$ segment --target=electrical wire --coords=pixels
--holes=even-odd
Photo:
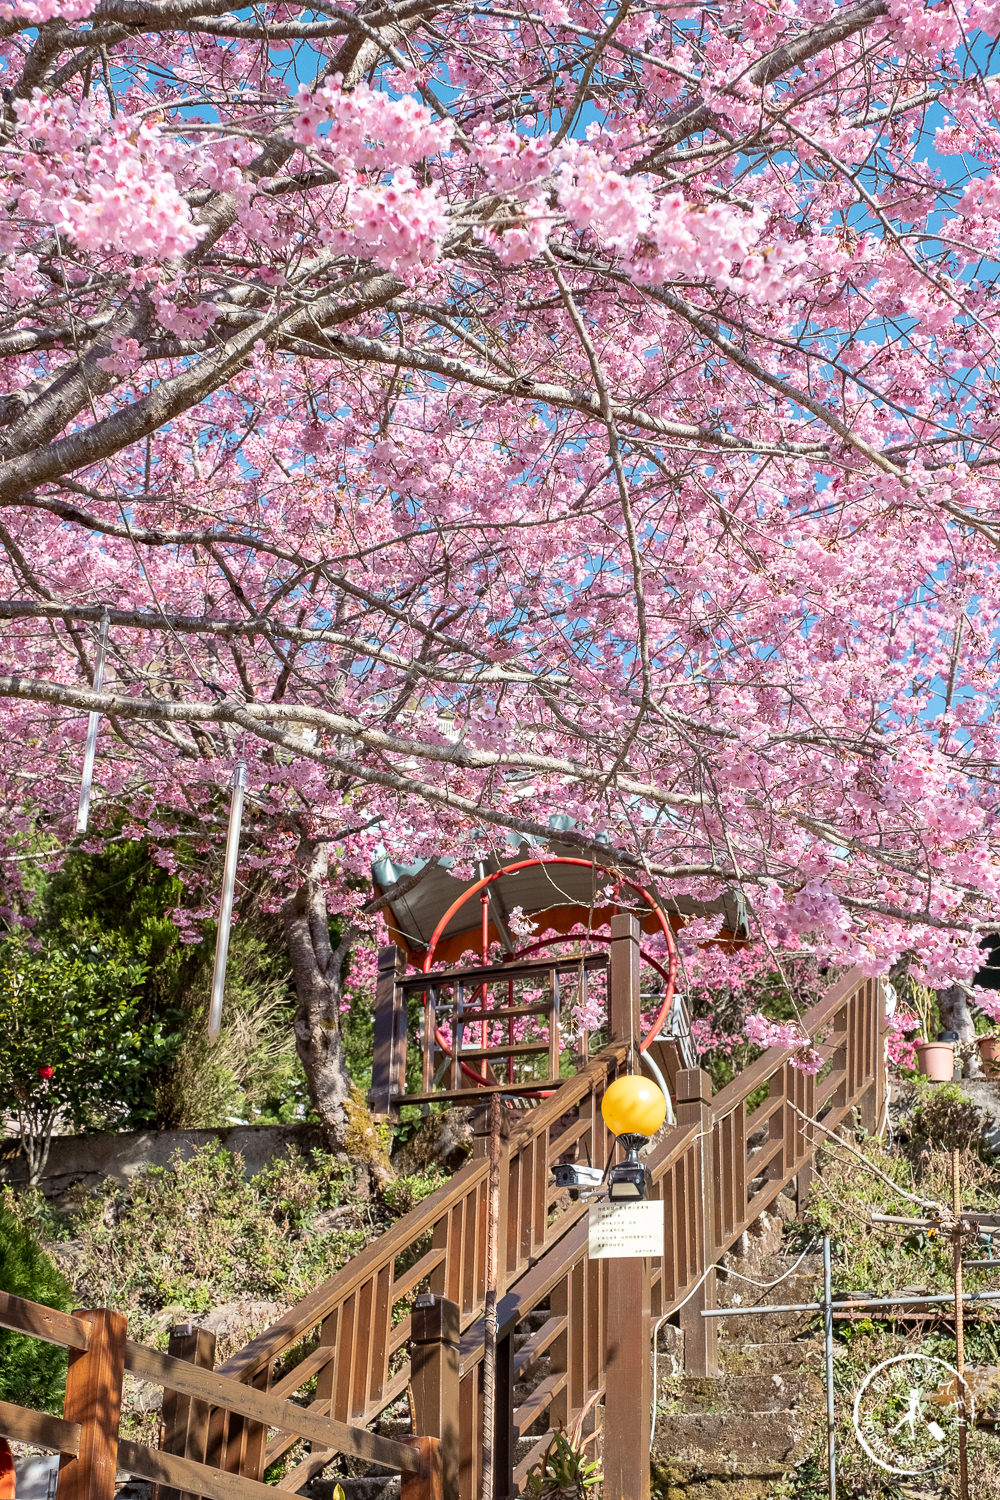
[[[648,1050],[640,1055],[643,1061],[654,1075],[664,1097],[666,1105],[666,1112],[665,1123],[672,1126],[676,1125],[676,1118],[669,1090],[663,1075],[660,1069]]]

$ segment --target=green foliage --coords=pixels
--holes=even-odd
[[[295,1005],[283,937],[274,916],[260,911],[254,888],[240,888],[240,917],[230,938],[223,1031],[217,1044],[209,1048],[204,1029],[214,960],[215,924],[203,923],[198,941],[185,941],[181,931],[198,932],[198,923],[178,921],[178,913],[198,904],[203,859],[190,840],[175,838],[168,847],[173,870],[164,869],[145,842],[108,843],[100,855],[72,854],[45,893],[43,922],[63,933],[94,936],[123,948],[146,966],[142,1002],[148,1015],[181,1017],[176,1048],[154,1081],[157,1124],[190,1128],[209,1128],[234,1121],[285,1123],[307,1116],[308,1096],[291,1029]]]
[[[33,1409],[61,1412],[67,1355],[63,1349],[12,1332],[0,1330],[0,1399]],[[0,1199],[0,1290],[54,1308],[68,1310],[73,1306],[72,1288],[26,1227],[4,1201]]]
[[[149,1078],[176,1043],[162,1019],[142,1020],[138,991],[143,977],[143,966],[92,946],[88,948],[44,946],[32,952],[23,938],[10,938],[0,946],[0,1112],[12,1115],[20,1124],[22,1144],[34,1172],[56,1116],[83,1131],[143,1118],[149,1106]]]
[[[527,1474],[523,1493],[532,1500],[582,1500],[603,1481],[596,1461],[588,1461],[577,1430],[567,1434],[557,1431],[553,1435],[540,1460]]]
[[[162,1119],[189,1128],[208,1128],[235,1121],[266,1124],[284,1124],[309,1118],[311,1112],[306,1083],[296,1051],[292,1025],[295,1007],[283,938],[268,922],[257,916],[235,926],[231,934],[222,1032],[213,1047],[208,1044],[205,1026],[213,965],[209,960],[195,973],[181,999],[188,1017],[184,1045],[160,1084],[159,1103]]]
[[[112,831],[101,853],[72,851],[55,875],[31,865],[29,910],[35,923],[33,933],[45,951],[99,953],[110,978],[123,971],[131,975],[135,1023],[160,1036],[161,1047],[144,1072],[140,1094],[123,1087],[111,1119],[122,1129],[145,1126],[209,1128],[234,1122],[285,1123],[309,1117],[308,1091],[295,1048],[292,1028],[295,1000],[284,941],[277,918],[261,909],[256,889],[240,885],[240,918],[231,935],[222,1035],[215,1047],[208,1047],[205,1026],[214,955],[215,924],[195,918],[203,880],[216,877],[192,839],[174,838],[165,848],[171,868],[165,868],[146,841],[115,837]]]
[[[318,1215],[341,1204],[350,1175],[343,1164],[323,1155],[308,1163],[300,1158],[276,1160],[250,1179],[244,1177],[239,1160],[214,1142],[195,1151],[188,1161],[176,1156],[168,1168],[148,1168],[123,1188],[108,1184],[85,1205],[73,1228],[88,1288],[106,1305],[121,1307],[148,1329],[150,1317],[170,1306],[197,1312],[211,1304],[244,1299],[293,1301],[363,1247],[367,1236],[357,1218],[333,1235],[313,1233]]]
[[[213,1142],[194,1151],[186,1161],[177,1154],[168,1167],[149,1167],[123,1186],[109,1182],[91,1194],[57,1226],[37,1194],[21,1194],[14,1205],[22,1225],[48,1242],[72,1279],[79,1305],[116,1307],[129,1315],[130,1337],[164,1346],[169,1326],[185,1317],[225,1304],[231,1311],[221,1343],[222,1353],[241,1345],[307,1292],[336,1271],[395,1220],[408,1203],[418,1201],[445,1179],[425,1172],[415,1179],[398,1178],[384,1196],[362,1197],[349,1163],[325,1153],[278,1159],[247,1178],[240,1159]]]
[[[96,945],[143,967],[142,996],[147,1015],[175,1010],[197,970],[211,960],[215,933],[208,928],[198,944],[183,943],[174,912],[191,904],[191,896],[179,874],[156,862],[146,841],[110,839],[99,854],[73,850],[40,892],[39,927],[59,940],[85,946]],[[184,841],[173,840],[169,852],[178,870],[195,870],[195,855]]]
[[[917,1218],[924,1216],[919,1199],[948,1207],[952,1192],[952,1127],[956,1119],[968,1123],[963,1108],[969,1104],[959,1088],[915,1079],[900,1100],[905,1115],[892,1147],[871,1138],[827,1143],[820,1153],[802,1232],[805,1237],[830,1232],[835,1244],[835,1294],[855,1290],[890,1296],[908,1289],[948,1294],[953,1288],[952,1248],[949,1238],[931,1231],[872,1224],[872,1212]],[[917,1493],[903,1478],[882,1471],[862,1454],[850,1420],[856,1391],[868,1372],[883,1360],[915,1350],[955,1363],[955,1339],[946,1324],[920,1327],[873,1311],[873,1315],[835,1323],[835,1397],[838,1427],[838,1500],[903,1500]],[[1000,1196],[1000,1166],[977,1146],[960,1152],[961,1197],[964,1208],[995,1213]],[[1000,1317],[992,1304],[967,1307],[965,1328],[966,1364],[979,1367],[1000,1364]],[[972,1435],[971,1500],[990,1500],[1000,1491],[1000,1440],[979,1426]],[[825,1432],[810,1462],[801,1466],[787,1493],[799,1500],[818,1500],[825,1495]],[[970,1292],[997,1287],[994,1273],[965,1269],[965,1287]],[[954,1473],[942,1472],[921,1495],[954,1496]],[[965,1254],[970,1259],[984,1257],[986,1248],[967,1244]]]

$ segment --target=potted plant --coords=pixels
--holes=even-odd
[[[954,1074],[955,1049],[953,1041],[929,1040],[936,1034],[939,1018],[936,994],[932,989],[914,984],[909,1002],[918,1019],[919,1026],[915,1049],[916,1062],[918,1071],[932,1081],[939,1082],[952,1081]]]
[[[995,1077],[1000,1076],[1000,1035],[993,1033],[976,1038],[985,1075]]]

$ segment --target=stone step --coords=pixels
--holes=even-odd
[[[313,1480],[304,1493],[313,1500],[333,1500],[338,1484],[343,1491],[344,1500],[399,1500],[400,1488],[400,1479],[398,1475],[356,1478],[344,1477],[324,1477]]]
[[[810,1453],[825,1405],[822,1381],[812,1372],[789,1371],[784,1375],[729,1376],[718,1380],[673,1379],[661,1385],[653,1450],[654,1460],[708,1476],[742,1478],[777,1477],[801,1462]]]
[[[788,1340],[780,1344],[730,1340],[721,1340],[719,1352],[720,1366],[726,1375],[741,1375],[783,1373],[787,1370],[822,1369],[824,1354],[823,1338],[815,1333],[807,1337]]]

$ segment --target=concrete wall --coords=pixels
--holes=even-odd
[[[321,1131],[313,1125],[297,1124],[282,1126],[236,1126],[215,1130],[175,1130],[54,1137],[41,1190],[48,1196],[58,1195],[77,1185],[92,1186],[107,1178],[123,1183],[149,1165],[167,1165],[177,1151],[187,1160],[198,1146],[217,1140],[228,1150],[242,1157],[247,1175],[253,1175],[273,1159],[322,1147]],[[13,1138],[0,1139],[0,1182],[16,1184],[26,1181],[26,1167]]]

